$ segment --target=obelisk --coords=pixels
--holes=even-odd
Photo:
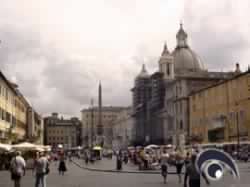
[[[99,137],[102,137],[103,136],[103,132],[102,117],[102,89],[101,82],[99,83],[98,96],[98,130],[97,132]]]

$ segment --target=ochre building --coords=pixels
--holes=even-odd
[[[23,96],[18,90],[16,85],[7,80],[7,79],[0,70],[0,142],[9,143],[18,142],[24,140],[26,136],[27,126],[27,113],[28,103]]]
[[[193,93],[189,96],[190,126],[190,134],[195,140],[203,143],[212,142],[237,141],[238,136],[240,140],[250,140],[250,71],[239,74],[230,79],[200,90]]]

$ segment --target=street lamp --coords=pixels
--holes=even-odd
[[[239,155],[240,143],[240,139],[239,124],[239,119],[238,112],[236,109],[236,121],[237,135],[237,159],[239,159]],[[236,108],[238,105],[238,103],[236,103]]]
[[[91,141],[91,150],[93,148],[93,144],[94,132],[94,101],[95,100],[91,99],[91,137],[90,135]]]

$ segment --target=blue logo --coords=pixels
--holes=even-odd
[[[227,153],[220,150],[214,149],[206,149],[198,154],[197,156],[195,165],[197,170],[198,171],[206,176],[208,180],[212,181],[216,181],[221,180],[225,173],[230,173],[234,178],[239,179],[240,177],[239,170],[237,165],[233,158],[228,154]]]

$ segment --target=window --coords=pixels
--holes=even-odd
[[[5,95],[4,92],[5,94],[5,89],[6,88],[2,87],[2,94],[3,98]]]
[[[180,124],[180,128],[182,131],[183,127],[183,123],[181,119]]]
[[[16,119],[13,115],[12,117],[12,125],[15,126],[16,124]]]
[[[8,100],[8,90],[6,88],[6,96],[5,94],[6,97],[7,102]]]
[[[197,111],[196,110],[196,105],[194,103],[192,106],[193,112]]]
[[[167,75],[170,75],[170,65],[171,64],[167,63]]]
[[[244,123],[245,119],[245,114],[244,116],[245,113],[242,109],[239,113],[239,123],[242,124]]]
[[[5,120],[5,112],[6,111],[2,110],[2,120]]]
[[[179,106],[180,112],[181,115],[182,113],[182,108],[183,110],[182,106],[182,102],[180,102],[180,108]]]

